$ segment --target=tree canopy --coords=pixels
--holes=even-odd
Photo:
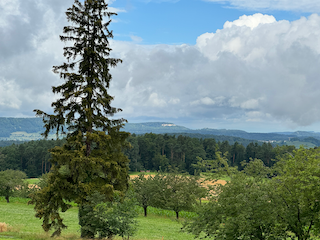
[[[224,186],[220,185],[213,196],[209,203],[204,205],[197,210],[198,216],[190,222],[185,225],[186,230],[199,236],[203,233],[208,237],[212,237],[215,239],[246,239],[250,240],[283,239],[293,239],[304,240],[309,239],[314,236],[319,236],[320,210],[320,189],[319,185],[320,175],[320,158],[319,160],[320,149],[305,149],[301,148],[291,153],[284,154],[272,169],[265,167],[263,162],[258,159],[253,160],[249,163],[245,164],[243,171],[233,173],[230,181]]]
[[[10,197],[15,191],[20,190],[27,187],[27,183],[25,181],[26,177],[27,177],[25,173],[21,171],[17,170],[13,170],[9,169],[10,170],[0,171],[0,195],[4,196],[8,204],[10,200]]]

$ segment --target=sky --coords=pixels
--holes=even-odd
[[[307,0],[109,0],[110,11],[118,12],[110,26],[115,38],[109,42],[113,57],[121,58],[124,62],[111,70],[113,78],[109,91],[115,98],[112,105],[124,109],[116,117],[125,117],[130,123],[149,122],[168,122],[194,129],[208,128],[223,129],[238,129],[250,132],[309,131],[320,131],[320,1]],[[51,87],[64,83],[60,77],[52,72],[52,67],[64,63],[63,50],[64,44],[59,40],[63,27],[69,24],[65,17],[65,10],[73,4],[73,0],[0,0],[0,117],[35,117],[33,109],[39,109],[52,114],[51,102],[60,97],[51,93]]]

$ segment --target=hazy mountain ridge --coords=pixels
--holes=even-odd
[[[158,134],[170,133],[171,134],[187,133],[195,135],[207,135],[203,138],[210,136],[228,136],[237,138],[241,138],[249,140],[264,141],[287,141],[293,138],[304,139],[308,138],[309,141],[313,141],[316,145],[320,145],[320,133],[316,132],[299,131],[293,132],[282,132],[260,133],[251,133],[240,130],[216,129],[207,128],[199,129],[191,129],[171,123],[165,122],[147,122],[145,123],[126,123],[124,129],[126,131],[137,134],[153,133]],[[0,117],[0,140],[31,140],[42,139],[41,133],[44,131],[42,119],[40,118],[8,118]]]

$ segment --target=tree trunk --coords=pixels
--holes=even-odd
[[[176,219],[179,219],[179,212],[176,211]]]
[[[147,217],[147,206],[142,208],[144,208],[144,216]]]
[[[10,188],[8,187],[6,187],[5,196],[5,200],[6,198],[7,203],[9,203],[9,198],[10,194],[9,196],[10,192]]]

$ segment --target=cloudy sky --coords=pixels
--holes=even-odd
[[[113,79],[110,91],[115,97],[113,105],[124,110],[118,117],[125,117],[130,122],[165,121],[192,128],[216,128],[239,129],[251,132],[261,132],[307,130],[320,131],[320,1],[308,0],[115,0],[110,3],[110,8],[118,13],[111,26],[115,36],[111,44],[113,55],[122,59],[123,63],[112,70]],[[66,9],[72,5],[73,0],[0,0],[0,117],[34,117],[33,109],[40,109],[50,113],[52,101],[58,97],[51,94],[51,87],[63,82],[52,71],[52,66],[59,65],[64,61],[62,49],[64,45],[59,39],[63,26],[67,25],[64,13]]]

